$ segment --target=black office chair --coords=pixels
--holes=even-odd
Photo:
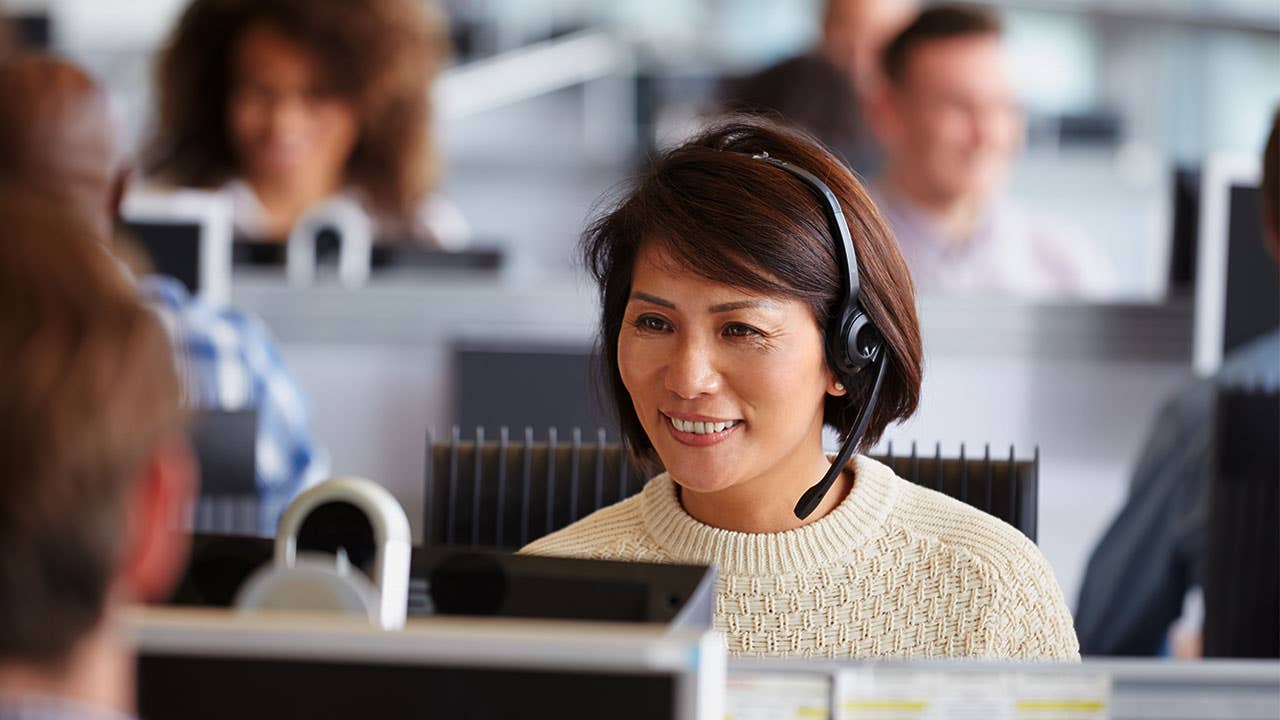
[[[1218,395],[1216,434],[1216,471],[1211,479],[1204,565],[1204,605],[1203,651],[1206,657],[1280,658],[1280,530],[1280,410],[1280,393],[1226,389]]]
[[[647,478],[634,466],[621,444],[607,442],[603,429],[585,438],[579,429],[572,429],[567,440],[552,427],[543,440],[536,441],[530,427],[513,439],[504,427],[494,442],[478,427],[474,439],[464,441],[456,427],[448,439],[438,442],[428,436],[424,508],[424,542],[515,549],[641,490]],[[886,455],[872,456],[906,479],[952,496],[1011,524],[1035,542],[1037,530],[1038,450],[1031,460],[1017,460],[1011,447],[1007,459],[994,459],[987,448],[979,458],[968,458],[962,445],[958,458],[944,458],[938,445],[932,456],[920,456],[913,445],[911,455],[894,455],[891,445]]]
[[[257,410],[227,411],[196,411],[191,428],[191,439],[197,458],[200,475],[199,494],[190,523],[194,532],[246,535],[257,535],[259,502],[256,481],[256,451],[258,416]]]

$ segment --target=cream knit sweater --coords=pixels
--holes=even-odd
[[[856,483],[847,498],[825,517],[796,530],[773,534],[750,534],[708,527],[688,515],[679,503],[674,482],[664,473],[650,480],[641,493],[595,513],[522,549],[522,553],[634,561],[715,564],[720,568],[714,622],[727,638],[729,653],[740,656],[962,656],[1000,658],[1077,659],[1080,653],[1069,612],[1049,565],[1035,545],[1013,527],[949,497],[903,480],[882,464],[858,455],[852,463]]]

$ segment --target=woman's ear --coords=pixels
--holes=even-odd
[[[828,383],[827,394],[839,397],[847,394],[847,387],[833,375]]]

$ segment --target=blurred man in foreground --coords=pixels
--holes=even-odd
[[[260,505],[258,531],[272,535],[280,511],[303,487],[322,478],[326,463],[312,440],[304,398],[283,363],[269,330],[255,317],[230,308],[215,307],[190,296],[176,279],[154,274],[140,279],[139,290],[169,332],[178,355],[185,396],[193,407],[204,410],[258,409],[257,482]],[[42,194],[81,214],[104,242],[110,240],[126,185],[127,173],[116,146],[114,125],[105,93],[87,73],[67,62],[43,55],[28,55],[0,65],[0,182]]]
[[[1112,285],[1112,270],[1081,239],[1068,236],[1057,226],[1037,220],[1003,197],[1002,186],[1023,140],[1024,119],[1015,96],[998,17],[991,10],[960,5],[936,5],[924,11],[886,46],[881,60],[886,83],[871,107],[873,126],[888,158],[884,169],[872,193],[898,239],[918,288],[924,292],[960,292],[1036,299],[1095,298],[1107,295]]]
[[[726,103],[731,109],[752,112],[771,112],[813,134],[830,148],[854,170],[863,175],[875,174],[882,160],[881,152],[867,126],[863,111],[867,98],[878,92],[881,80],[878,58],[884,44],[904,26],[916,12],[916,0],[826,0],[824,7],[819,45],[806,53],[790,58],[731,84],[726,91]]]
[[[186,440],[179,384],[166,334],[113,258],[103,251],[95,226],[73,210],[18,188],[0,186],[0,225],[7,235],[0,247],[0,362],[0,565],[0,719],[122,718],[132,711],[134,659],[120,616],[126,604],[163,598],[185,563],[186,539],[178,529],[195,485],[194,461]]]

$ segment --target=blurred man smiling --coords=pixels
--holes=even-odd
[[[886,46],[882,59],[886,83],[872,110],[873,126],[887,154],[886,167],[875,190],[876,201],[892,227],[918,287],[925,292],[960,292],[1031,298],[1090,298],[1105,295],[1111,286],[1111,269],[1083,242],[1029,216],[1001,196],[1002,186],[1023,140],[1024,123],[1011,80],[998,17],[988,10],[958,5],[938,5],[925,11]]]

